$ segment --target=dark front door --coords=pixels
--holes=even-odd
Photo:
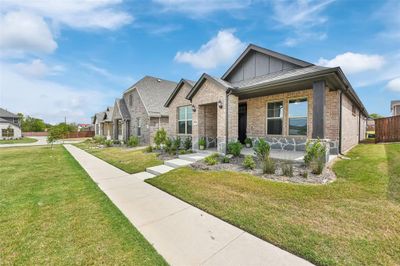
[[[240,104],[239,105],[239,113],[238,117],[239,121],[238,120],[239,132],[239,140],[242,144],[246,138],[247,116],[247,103],[242,103]]]

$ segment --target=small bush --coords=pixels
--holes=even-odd
[[[139,138],[135,136],[131,136],[128,141],[127,144],[130,147],[134,147],[138,146],[139,142]]]
[[[247,155],[244,160],[243,162],[243,166],[247,169],[254,169],[256,166],[256,164],[252,156],[251,155]]]
[[[243,146],[242,145],[240,142],[236,141],[237,142],[230,142],[228,145],[228,153],[233,155],[234,156],[239,156],[241,152]]]
[[[158,148],[163,144],[165,144],[165,142],[167,139],[167,134],[165,130],[163,129],[165,128],[162,128],[158,130],[157,131],[154,137],[154,142]]]
[[[307,142],[306,147],[306,152],[304,156],[304,161],[306,165],[307,166],[311,168],[313,174],[317,174],[317,175],[321,174],[325,165],[326,146],[318,139],[318,140],[312,143]]]
[[[107,146],[105,147],[111,147],[113,145],[113,141],[111,140],[107,140],[103,143]]]
[[[246,138],[244,142],[246,145],[250,145],[251,148],[252,145],[252,139],[248,138]]]
[[[192,151],[194,150],[190,149],[185,152],[189,154],[192,153],[194,152]]]
[[[113,144],[118,145],[121,143],[119,140],[113,140]]]
[[[224,156],[221,158],[221,162],[224,163],[229,163],[230,162],[230,158],[228,156]]]
[[[258,159],[261,161],[265,161],[269,156],[270,152],[270,145],[263,139],[259,139],[259,140],[255,147],[254,146],[254,150]]]
[[[179,150],[179,154],[182,155],[187,153],[187,151],[185,150]]]
[[[266,157],[262,162],[262,169],[264,174],[274,174],[275,172],[275,162],[271,159],[268,157]]]
[[[205,158],[204,160],[207,165],[214,165],[218,163],[217,157],[218,159],[219,155],[218,153],[214,153],[210,155]]]
[[[166,138],[164,142],[164,149],[166,152],[170,152],[172,147],[172,145],[173,143],[171,138]]]
[[[303,178],[308,178],[308,173],[306,170],[302,172],[301,175]]]
[[[150,145],[146,147],[145,152],[149,153],[153,152],[153,147]]]
[[[104,144],[104,143],[106,140],[107,139],[103,136],[94,136],[93,139],[94,143],[99,144]]]
[[[282,167],[282,172],[283,176],[292,177],[293,177],[293,166],[290,164],[283,164]]]
[[[189,150],[192,149],[192,139],[189,135],[184,141],[184,148],[185,150]]]
[[[198,142],[199,148],[201,147],[199,146],[204,146],[202,147],[206,148],[206,139],[203,137],[201,137]]]
[[[181,139],[178,135],[173,141],[173,146],[177,149],[175,150],[179,150],[181,146]]]

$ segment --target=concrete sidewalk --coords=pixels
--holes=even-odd
[[[147,173],[139,173],[131,175],[72,145],[64,145],[71,154],[81,165],[104,192],[142,234],[171,265],[310,265],[312,264],[252,235],[178,199],[142,181]]]
[[[0,148],[15,147],[21,147],[36,146],[40,146],[49,145],[47,142],[47,137],[28,137],[30,138],[37,139],[37,141],[36,142],[28,143],[24,143],[6,144],[0,144]],[[59,140],[54,143],[55,145],[60,144],[72,144],[81,142],[84,140],[68,140],[62,141],[64,140]]]

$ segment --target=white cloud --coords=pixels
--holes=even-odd
[[[85,68],[96,74],[100,75],[104,77],[110,81],[120,84],[122,83],[131,84],[135,81],[134,80],[132,77],[128,76],[115,75],[106,69],[98,66],[91,63],[86,62],[82,62],[80,65]]]
[[[54,82],[40,79],[21,74],[8,65],[1,63],[0,68],[2,69],[0,77],[1,88],[0,95],[0,106],[16,112],[21,112],[25,114],[44,119],[46,122],[55,123],[63,121],[65,115],[68,122],[89,122],[92,115],[105,107],[114,96],[110,92],[106,93],[100,93],[99,91],[88,88],[81,88],[77,89]]]
[[[51,53],[57,48],[57,44],[54,40],[52,34],[43,18],[34,14],[21,11],[16,12],[10,12],[0,17],[0,48],[3,55],[22,55],[26,50],[34,53]]]
[[[385,63],[385,60],[383,56],[377,55],[362,54],[358,53],[346,52],[347,53],[340,54],[333,58],[329,60],[324,58],[320,58],[317,64],[323,66],[331,67],[335,67],[340,66],[346,73],[351,74],[358,73],[370,70],[380,70]]]
[[[133,18],[131,15],[118,9],[119,6],[122,2],[122,0],[78,0],[56,1],[36,1],[14,0],[2,0],[2,10],[28,10],[42,16],[50,19],[57,24],[62,24],[73,28],[84,29],[102,28],[112,30],[128,24],[132,22]]]
[[[212,69],[217,67],[217,66],[229,63],[235,57],[244,49],[245,45],[243,42],[234,35],[234,30],[220,30],[217,35],[210,40],[205,44],[200,47],[197,51],[191,51],[177,52],[175,57],[175,61],[182,63],[187,63],[195,68],[200,69]]]
[[[55,75],[60,74],[60,73],[65,71],[64,67],[60,65],[54,65],[50,66],[46,64],[40,59],[35,59],[30,62],[26,63],[18,63],[14,65],[13,64],[13,69],[20,73],[24,75],[27,75],[33,77],[41,77]]]
[[[393,79],[388,82],[386,88],[390,90],[395,92],[399,92],[400,94],[400,77],[398,77]]]
[[[221,1],[209,0],[154,0],[152,1],[160,5],[165,9],[162,11],[167,11],[184,13],[190,16],[198,17],[207,14],[218,11],[228,11],[233,10],[242,9],[250,5],[251,1],[247,0],[225,0]]]

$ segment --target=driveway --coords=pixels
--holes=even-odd
[[[35,146],[39,146],[48,145],[47,141],[47,137],[43,137],[39,136],[41,137],[31,137],[29,138],[37,139],[38,141],[31,143],[26,143],[8,144],[0,144],[0,148],[13,147],[18,147]],[[58,141],[53,144],[71,144],[78,143],[83,141],[82,139],[76,140],[74,140],[70,139],[72,140]]]

